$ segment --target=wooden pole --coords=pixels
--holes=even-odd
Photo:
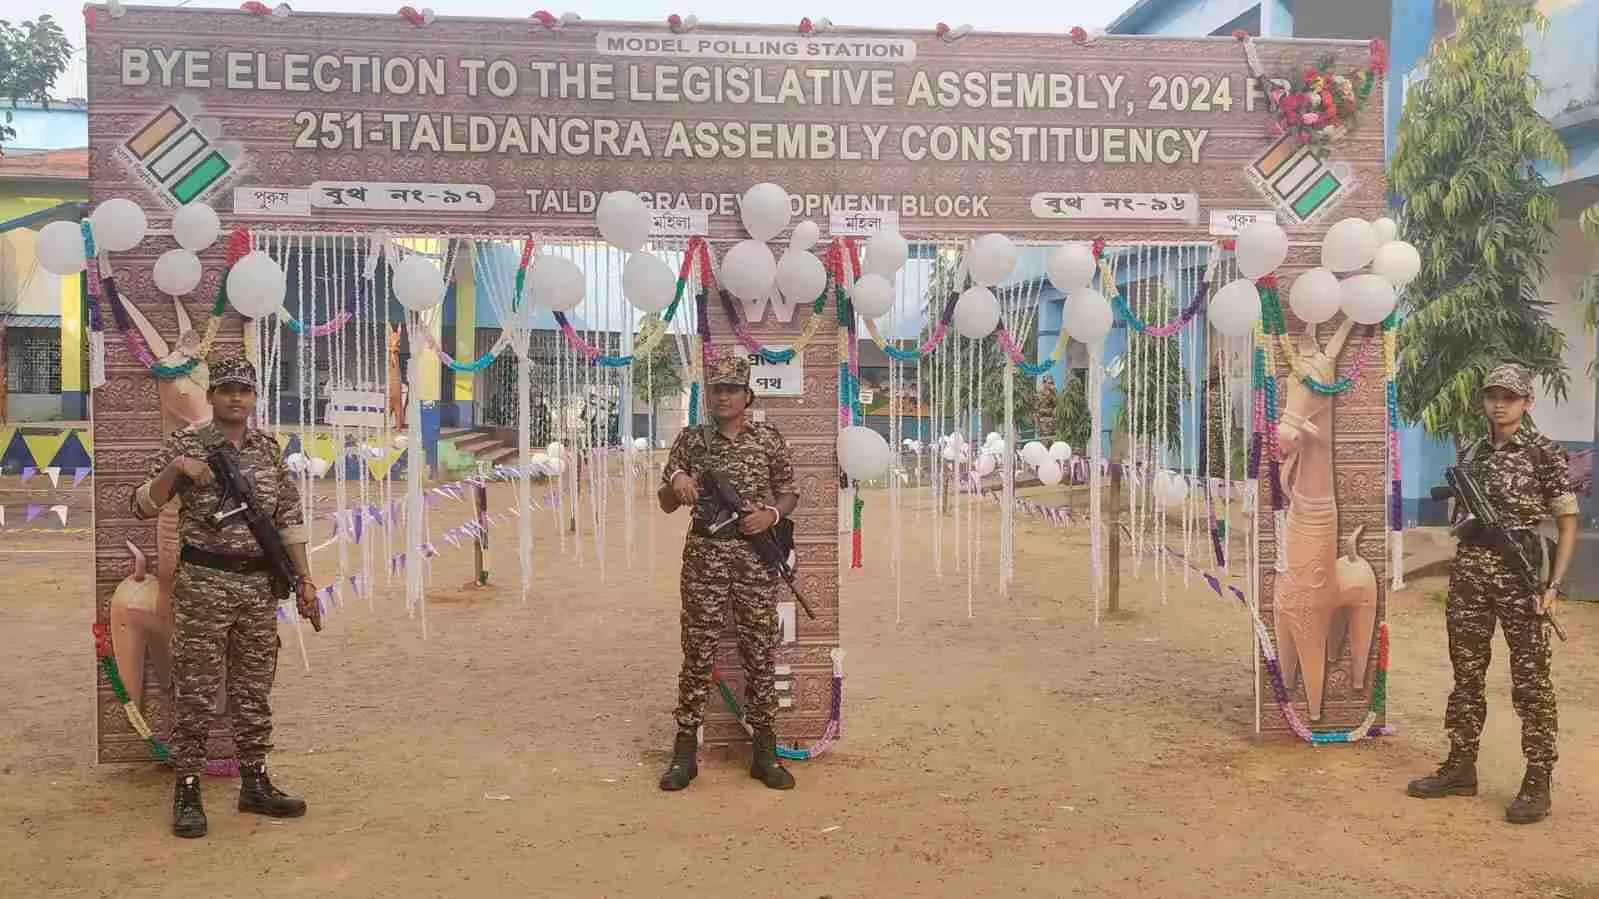
[[[479,586],[486,586],[489,582],[489,571],[487,565],[488,540],[487,531],[487,493],[486,484],[474,485],[474,502],[476,517],[479,527],[478,535],[474,545],[474,561],[475,583]],[[478,468],[479,476],[485,475],[486,465],[480,461]]]
[[[1122,429],[1118,427],[1113,431],[1111,445],[1110,509],[1109,562],[1109,611],[1113,613],[1120,611],[1119,594],[1120,582],[1121,517],[1123,471],[1122,467],[1125,439]]]

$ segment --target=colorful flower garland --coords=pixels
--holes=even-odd
[[[166,744],[154,732],[132,699],[121,676],[112,649],[106,624],[95,622],[91,628],[101,669],[106,678],[132,727],[147,744],[156,760],[170,764],[170,752]],[[220,777],[237,775],[238,769],[236,760],[208,760],[203,769],[204,775]]]
[[[823,733],[816,744],[808,748],[802,748],[779,745],[776,750],[779,757],[790,760],[803,761],[817,758],[834,744],[840,734],[843,681],[843,661],[844,649],[835,647],[830,653],[833,668],[831,685],[830,716]],[[753,732],[746,720],[746,714],[718,668],[713,667],[712,679],[726,706],[741,726],[748,732]]]

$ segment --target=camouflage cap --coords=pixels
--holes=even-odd
[[[216,359],[208,364],[210,376],[209,386],[214,388],[229,384],[248,386],[254,388],[258,382],[255,367],[243,357],[231,356]]]
[[[706,386],[727,385],[749,387],[750,369],[748,358],[742,354],[734,352],[723,352],[709,358],[706,363],[705,380]]]
[[[1525,369],[1516,364],[1502,364],[1490,371],[1483,385],[1484,392],[1493,388],[1499,388],[1520,397],[1530,397],[1532,393],[1531,380]]]

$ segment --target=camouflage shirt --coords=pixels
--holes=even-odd
[[[669,454],[663,473],[663,482],[669,484],[676,473],[686,473],[697,480],[703,471],[713,468],[725,474],[746,503],[753,507],[774,504],[778,495],[798,495],[791,453],[778,430],[766,424],[746,421],[737,435],[731,440],[714,427],[692,426],[680,432]],[[696,517],[704,513],[697,506]],[[706,445],[708,431],[711,444]]]
[[[1461,463],[1472,467],[1479,473],[1489,498],[1499,510],[1508,528],[1533,529],[1546,517],[1577,514],[1578,509],[1574,486],[1569,476],[1567,452],[1557,442],[1523,428],[1497,449],[1489,439],[1481,439],[1460,454]]]
[[[227,447],[235,453],[239,469],[250,484],[256,500],[275,522],[286,545],[305,544],[308,539],[301,506],[301,497],[293,476],[283,461],[281,448],[273,438],[261,431],[247,430],[242,448]],[[182,500],[179,528],[182,543],[211,553],[255,557],[263,553],[242,515],[234,515],[219,523],[213,519],[222,499],[219,482],[203,485],[185,484],[176,491]],[[138,488],[133,498],[133,512],[141,519],[154,518],[161,510],[151,501],[150,491],[155,479],[177,458],[186,456],[204,462],[210,455],[204,438],[215,428],[209,423],[186,428],[171,435],[149,465],[147,480]]]

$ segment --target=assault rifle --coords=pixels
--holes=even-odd
[[[789,553],[785,546],[792,548],[792,522],[781,517],[773,529],[755,535],[739,534],[740,538],[750,543],[765,565],[783,579],[809,618],[816,618],[814,611],[795,586],[795,571],[789,560]],[[714,469],[706,469],[701,474],[702,486],[715,506],[712,523],[706,528],[714,535],[727,527],[736,527],[737,521],[746,513],[743,499],[726,475]],[[778,530],[785,531],[780,545]]]
[[[1528,550],[1528,543],[1507,528],[1499,511],[1489,498],[1475,468],[1468,465],[1458,465],[1445,468],[1446,486],[1433,487],[1430,494],[1434,500],[1457,499],[1465,509],[1465,517],[1450,530],[1452,534],[1463,540],[1483,543],[1497,552],[1527,591],[1541,596],[1545,588],[1539,567]],[[1568,638],[1553,614],[1544,614],[1562,642]],[[1532,540],[1539,539],[1528,532]]]
[[[242,515],[267,560],[272,581],[274,600],[293,594],[298,581],[296,567],[276,526],[257,504],[251,487],[231,455],[221,446],[211,446],[208,461],[216,477],[221,498],[214,518],[218,523],[236,515]],[[322,626],[320,609],[313,602],[306,614],[316,632],[320,632]]]

